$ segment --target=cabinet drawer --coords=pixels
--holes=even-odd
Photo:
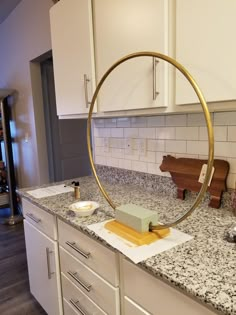
[[[125,315],[151,315],[151,314],[147,312],[131,300],[127,297],[125,297],[124,300],[124,309]],[[158,314],[156,313],[155,313],[156,315]]]
[[[70,315],[81,314],[80,310],[84,311],[85,314],[89,314],[104,315],[106,314],[91,300],[78,288],[66,277],[62,274],[62,288],[64,301],[64,314],[66,315]]]
[[[174,315],[172,314],[179,315],[187,314],[196,315],[210,315],[217,314],[211,311],[206,307],[175,289],[169,285],[142,270],[133,264],[124,259],[123,261],[124,281],[124,294],[140,305],[149,312],[153,314],[157,314]]]
[[[80,314],[74,310],[72,305],[64,299],[63,302],[64,315],[81,315],[81,312]]]
[[[117,257],[115,253],[77,230],[69,225],[59,220],[58,226],[59,240],[59,244],[81,261],[99,274],[113,285],[117,286],[119,285],[118,268],[118,262]]]
[[[55,240],[57,240],[57,236],[56,219],[53,215],[45,211],[23,198],[22,201],[23,210],[23,214],[24,218],[38,229],[43,232],[50,237]]]
[[[109,314],[119,314],[119,289],[114,287],[107,282],[80,261],[75,258],[61,247],[60,248],[60,257],[61,269],[62,273],[68,277],[77,287],[91,299],[106,312]]]

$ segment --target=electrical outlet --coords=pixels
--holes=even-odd
[[[207,164],[203,164],[202,167],[198,181],[198,182],[203,183],[205,179],[207,168]],[[208,186],[210,186],[212,179],[215,169],[216,168],[212,167],[212,170],[210,178],[208,184]]]
[[[145,139],[139,139],[139,144],[138,142],[139,148],[139,155],[145,156],[146,155],[147,147],[147,140]]]
[[[107,153],[110,151],[110,141],[109,140],[111,139],[107,138],[104,138],[104,152]]]
[[[132,145],[132,138],[125,138],[125,150],[126,154],[127,154],[131,155],[132,153],[133,148]]]

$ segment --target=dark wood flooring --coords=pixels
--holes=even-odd
[[[46,315],[45,311],[41,307],[31,294],[29,290],[29,287],[25,246],[23,224],[17,224],[19,225],[12,226],[0,225],[0,315]]]

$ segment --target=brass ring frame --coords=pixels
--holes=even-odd
[[[193,78],[190,74],[182,65],[172,58],[163,54],[155,52],[144,51],[131,54],[124,57],[119,60],[110,67],[103,76],[97,86],[92,99],[88,116],[87,127],[87,144],[89,156],[91,167],[97,183],[101,192],[107,201],[115,211],[116,207],[102,185],[98,177],[94,164],[91,147],[91,120],[95,102],[98,94],[104,82],[110,73],[117,67],[121,64],[130,59],[138,57],[153,57],[161,59],[167,62],[172,65],[180,71],[185,77],[189,82],[193,88],[199,100],[203,110],[208,132],[208,157],[207,170],[204,182],[201,187],[200,191],[191,207],[184,214],[180,216],[173,222],[158,225],[154,225],[150,226],[150,230],[159,230],[172,227],[176,225],[184,220],[194,211],[201,201],[207,189],[214,161],[214,140],[213,131],[210,114],[205,100],[203,95],[200,89],[197,84]]]

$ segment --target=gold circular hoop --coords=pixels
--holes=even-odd
[[[200,89],[197,84],[193,78],[190,74],[182,65],[172,58],[163,54],[155,52],[143,51],[145,52],[139,52],[127,55],[119,60],[110,67],[103,76],[98,84],[96,89],[93,95],[88,116],[87,127],[87,144],[90,162],[92,170],[99,188],[105,198],[110,205],[115,211],[116,207],[111,199],[105,190],[100,181],[95,168],[92,154],[91,143],[91,123],[92,115],[97,96],[104,82],[110,73],[117,67],[121,64],[130,59],[138,57],[153,57],[161,59],[167,62],[172,65],[180,71],[185,77],[189,82],[193,88],[199,100],[203,110],[208,132],[208,157],[207,170],[204,182],[201,187],[200,191],[191,207],[184,214],[180,216],[173,222],[152,226],[151,225],[150,230],[159,230],[169,228],[174,226],[186,219],[190,214],[194,211],[201,201],[207,189],[210,178],[213,165],[214,161],[214,140],[213,131],[210,114],[205,100],[203,95]]]

